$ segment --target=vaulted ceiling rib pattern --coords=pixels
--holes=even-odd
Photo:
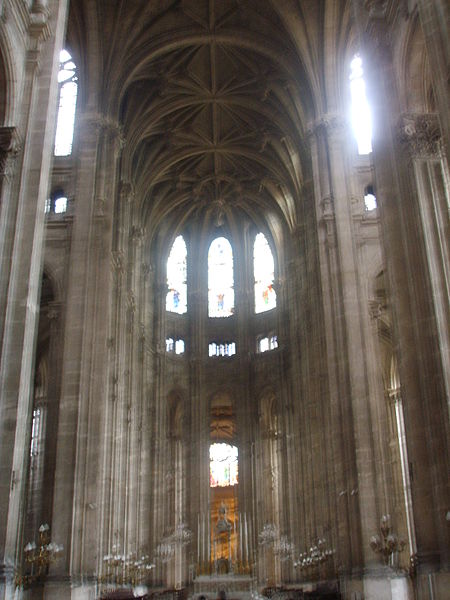
[[[305,159],[305,129],[314,112],[311,87],[318,85],[304,74],[318,52],[307,37],[308,28],[316,32],[321,16],[322,0],[308,4],[311,23],[301,21],[305,39],[295,41],[286,24],[292,4],[284,1],[276,7],[271,0],[223,0],[143,1],[111,2],[104,0],[96,3],[97,17],[103,28],[100,45],[103,57],[103,103],[109,116],[120,120],[126,142],[123,154],[123,174],[133,184],[141,204],[141,217],[156,226],[169,216],[175,227],[190,216],[229,219],[243,213],[255,221],[263,214],[275,214],[290,227],[296,226],[297,206],[308,165]],[[295,20],[304,20],[302,2],[297,5]],[[299,43],[304,45],[304,55],[300,58]]]

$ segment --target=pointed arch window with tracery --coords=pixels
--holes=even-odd
[[[59,92],[59,103],[55,139],[55,145],[54,152],[55,156],[69,156],[72,152],[72,148],[75,119],[75,114],[78,91],[78,85],[77,68],[70,54],[67,50],[63,49],[60,54],[60,69],[58,74]]]
[[[226,317],[231,316],[234,312],[234,286],[233,263],[233,251],[230,243],[225,237],[218,237],[211,243],[208,254],[208,313],[209,317]]]
[[[166,311],[183,314],[187,312],[187,249],[183,236],[179,235],[175,240],[172,246],[167,262],[167,278],[168,292],[166,298]]]
[[[265,236],[263,233],[258,233],[255,238],[253,255],[254,265],[254,272],[255,312],[260,313],[270,310],[276,307],[276,293],[273,285],[274,281],[274,261],[271,249]]]

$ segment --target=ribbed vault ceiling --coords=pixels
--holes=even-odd
[[[165,1],[132,0],[91,2],[78,0],[74,5],[85,6],[85,13],[73,11],[72,24],[78,21],[80,31],[93,9],[101,26],[98,53],[101,57],[97,68],[102,74],[100,101],[110,117],[120,120],[126,142],[123,152],[122,176],[133,184],[143,220],[154,225],[167,218],[176,226],[192,216],[206,216],[217,221],[235,219],[244,212],[255,222],[263,215],[275,215],[289,226],[295,226],[297,208],[308,163],[305,159],[305,127],[313,112],[312,89],[315,85],[306,74],[304,61],[286,22],[279,15],[280,5],[297,6],[296,19],[304,18],[300,3],[265,0],[203,0]],[[305,2],[311,27],[320,21],[324,1]]]

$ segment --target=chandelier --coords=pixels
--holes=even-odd
[[[186,523],[180,523],[175,526],[174,531],[162,538],[156,549],[156,558],[163,563],[167,563],[174,557],[176,547],[181,548],[189,544],[192,538],[192,531],[188,528]]]
[[[260,546],[266,546],[274,543],[278,536],[277,528],[274,524],[270,523],[266,523],[263,528],[259,534],[258,539]]]
[[[305,569],[312,568],[324,563],[330,559],[335,552],[335,550],[327,547],[325,538],[319,538],[316,542],[312,544],[308,550],[300,554],[298,559],[294,563],[294,568]]]
[[[275,540],[274,545],[274,554],[279,557],[281,562],[285,562],[290,559],[294,550],[294,546],[288,539],[286,535],[282,535],[279,539]]]
[[[27,543],[24,549],[24,559],[25,567],[24,571],[18,570],[15,575],[15,583],[16,587],[28,587],[33,583],[42,579],[47,573],[50,564],[59,558],[64,546],[56,544],[50,540],[50,526],[46,523],[40,526],[38,532],[38,543],[32,541]]]
[[[291,556],[294,550],[294,546],[288,539],[286,535],[279,536],[277,527],[272,523],[266,523],[259,534],[258,539],[259,545],[264,547],[267,546],[272,545],[274,554],[283,562],[287,561]]]
[[[397,552],[401,552],[404,548],[406,544],[405,540],[399,539],[396,535],[392,533],[392,529],[390,519],[390,515],[383,515],[380,524],[381,538],[378,534],[371,537],[370,542],[371,549],[382,556],[386,565],[388,564],[392,555]]]
[[[150,557],[146,554],[131,552],[126,555],[119,552],[119,544],[112,545],[112,553],[108,554],[103,557],[103,565],[102,574],[99,578],[100,583],[105,583],[119,585],[129,585],[134,586],[139,585],[146,581],[151,571],[155,566],[150,560]]]

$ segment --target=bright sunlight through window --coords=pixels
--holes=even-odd
[[[352,105],[351,114],[352,112],[352,123],[358,147],[358,153],[361,155],[369,154],[372,150],[372,128],[370,108],[367,101],[365,83],[363,77],[363,71],[362,60],[360,56],[356,55],[351,62],[350,85]]]

